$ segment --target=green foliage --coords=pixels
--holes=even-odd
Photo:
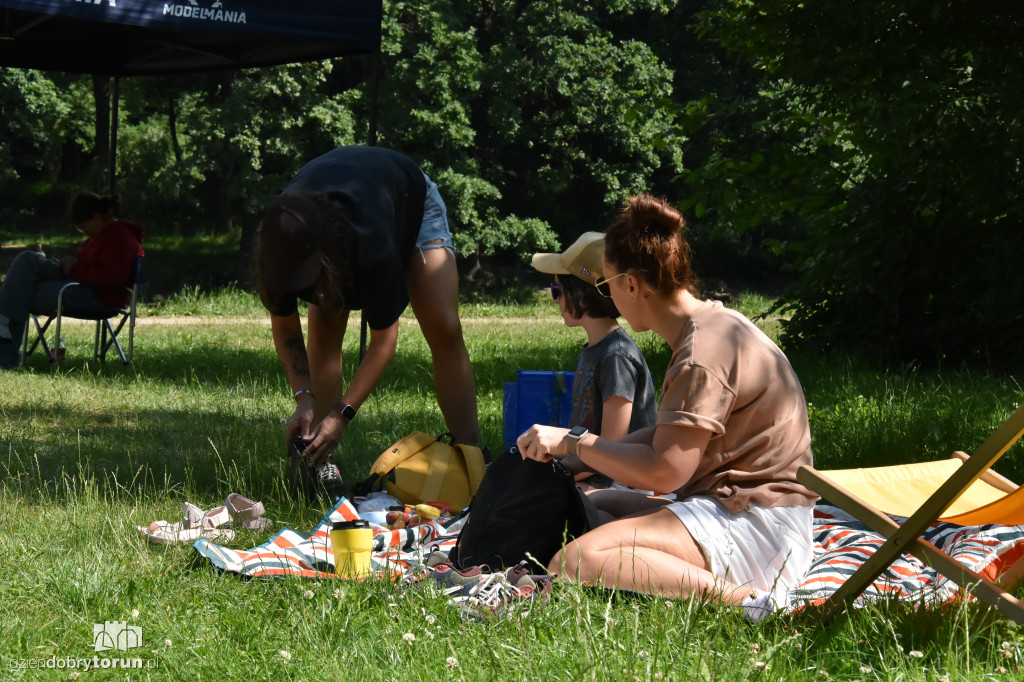
[[[67,142],[80,143],[89,138],[92,112],[89,79],[82,77],[74,77],[15,69],[0,69],[0,180],[0,219],[11,222],[27,224],[32,218],[57,221],[63,226],[62,214],[66,205],[65,189],[60,185],[66,173],[76,171],[74,154],[64,154]]]
[[[522,255],[552,246],[555,232],[569,242],[588,226],[598,226],[625,195],[646,188],[661,165],[677,168],[681,163],[672,125],[671,72],[643,43],[603,27],[623,13],[665,12],[661,3],[616,3],[581,6],[563,2],[541,2],[523,5],[411,1],[386,3],[380,128],[383,144],[414,153],[440,184],[455,221],[460,250],[465,253]]]
[[[137,118],[124,112],[122,142],[118,144],[122,192],[146,209],[139,218],[162,222],[170,218],[175,226],[187,228],[193,221],[202,229],[224,230],[254,214],[288,181],[301,162],[337,145],[355,143],[355,123],[342,95],[323,92],[334,67],[331,61],[224,73],[136,79],[125,90],[125,109],[146,114]]]
[[[1024,11],[1017,4],[1002,4],[980,13],[960,2],[861,3],[856,13],[826,2],[718,2],[703,18],[703,30],[763,73],[762,89],[742,102],[729,102],[724,109],[743,122],[742,133],[724,140],[720,150],[686,180],[703,188],[697,202],[727,213],[736,197],[748,204],[729,215],[740,228],[771,223],[782,228],[773,245],[793,257],[800,276],[783,309],[791,314],[785,339],[789,347],[852,349],[902,362],[976,363],[1015,366],[1024,358],[1018,339],[1024,331],[1024,313],[1012,303],[1024,296],[1015,261],[1024,244],[1020,192],[1024,142],[1014,133],[1022,124],[1019,74],[1024,64],[1015,36],[1024,28]],[[732,184],[716,196],[709,188]]]

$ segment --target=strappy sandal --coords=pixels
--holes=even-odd
[[[146,527],[137,527],[139,533],[151,543],[158,544],[190,543],[200,539],[231,541],[235,536],[234,530],[226,528],[218,528],[204,527],[184,528],[178,523],[171,523],[161,520],[153,523]]]
[[[222,540],[232,540],[235,535],[233,530],[221,527],[231,522],[231,518],[225,506],[205,511],[188,502],[183,502],[183,521],[174,524],[163,520],[154,522],[147,526],[137,526],[138,532],[150,542],[156,544],[167,544],[193,542],[199,539]]]
[[[233,525],[245,529],[257,531],[265,529],[273,525],[273,521],[263,516],[265,509],[262,502],[252,500],[237,493],[232,493],[228,496],[224,507]]]

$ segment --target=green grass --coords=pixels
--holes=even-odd
[[[142,628],[145,647],[131,652],[153,668],[130,679],[442,679],[958,679],[1020,678],[1024,633],[1002,619],[978,617],[982,610],[971,604],[923,614],[899,605],[872,607],[819,627],[791,617],[761,627],[744,622],[734,609],[558,585],[550,605],[527,614],[483,624],[462,621],[439,597],[403,591],[383,580],[353,585],[295,579],[247,581],[214,572],[190,547],[151,547],[138,540],[134,527],[158,519],[179,520],[183,500],[212,508],[234,490],[265,502],[269,516],[294,529],[309,530],[324,513],[292,498],[282,485],[286,472],[280,419],[289,416],[293,402],[273,350],[267,318],[253,295],[231,289],[207,296],[192,290],[170,297],[139,320],[134,371],[89,363],[90,328],[70,324],[66,369],[52,375],[38,356],[19,372],[0,373],[0,660],[3,679],[69,679],[69,672],[21,669],[21,662],[93,656],[92,624],[124,620]],[[910,461],[975,447],[1023,398],[1020,377],[965,373],[881,370],[847,357],[792,357],[808,397],[816,461],[827,467]],[[500,448],[502,387],[518,369],[571,369],[582,340],[579,331],[566,329],[551,304],[540,296],[524,305],[474,303],[463,308],[464,325],[478,380],[482,433],[492,449]],[[346,481],[360,480],[378,454],[412,429],[440,433],[445,427],[433,401],[429,353],[411,315],[403,318],[398,355],[345,437],[340,459]],[[658,378],[663,374],[670,352],[658,339],[644,333],[637,338]],[[1020,445],[996,467],[1015,480],[1024,479]],[[750,316],[768,307],[764,297],[744,296],[736,305]],[[245,549],[266,540],[267,534],[244,533],[228,545]],[[126,679],[123,673],[97,670],[84,679]],[[355,353],[359,335],[352,328],[345,342],[349,357]],[[769,335],[778,333],[772,320],[761,322]]]

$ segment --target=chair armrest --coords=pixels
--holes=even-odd
[[[981,474],[979,478],[986,483],[999,490],[1009,493],[1013,492],[1019,487],[1014,482],[991,469],[987,469]],[[959,459],[965,463],[970,456],[961,451],[955,451],[950,458]]]

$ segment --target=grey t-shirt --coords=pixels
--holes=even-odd
[[[633,408],[629,428],[630,432],[655,424],[657,416],[654,385],[649,369],[643,356],[633,339],[620,326],[592,347],[585,345],[577,360],[573,384],[573,410],[569,424],[583,426],[592,432],[599,434],[601,429],[604,401],[613,396],[620,396],[632,402]]]

